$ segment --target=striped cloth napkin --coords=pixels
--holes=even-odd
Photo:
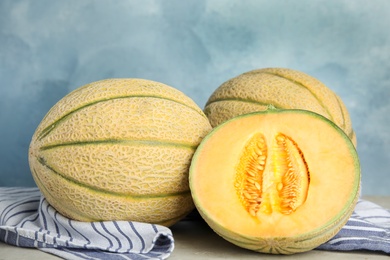
[[[318,249],[327,250],[350,251],[351,250],[364,250],[375,251],[390,254],[390,209],[385,209],[374,203],[364,200],[359,200],[352,215],[346,224],[336,236],[331,239],[326,243],[320,246]]]
[[[93,222],[78,222],[64,217],[48,204],[37,188],[0,188],[0,241],[22,247],[34,247],[38,249],[58,256],[67,259],[167,259],[174,249],[174,241],[171,231],[165,227],[144,223],[121,221]],[[317,248],[322,250],[347,251],[352,250],[367,250],[390,254],[390,211],[368,201],[360,200],[357,205],[353,214],[347,223],[337,235],[326,243]]]
[[[71,220],[61,215],[52,207],[48,203],[37,188],[0,188],[0,241],[13,245],[23,247],[34,247],[45,252],[53,254],[66,259],[105,259],[109,260],[123,259],[167,259],[173,251],[174,241],[170,229],[157,225],[144,223],[123,221],[83,222]]]

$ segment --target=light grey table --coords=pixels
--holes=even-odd
[[[257,253],[234,246],[218,236],[203,222],[198,222],[182,221],[175,225],[171,228],[175,239],[175,249],[169,260],[186,260],[199,259],[203,260],[212,259],[238,259],[242,260],[251,259],[277,259],[283,257],[276,255],[269,255]],[[389,256],[383,254],[357,251],[351,252],[335,252],[327,251],[313,250],[309,252],[288,256],[288,260],[295,259],[327,259],[351,259],[355,260],[364,259],[372,260],[381,259],[389,259]],[[57,257],[40,251],[36,249],[30,249],[14,247],[0,242],[0,260],[42,260],[61,259]],[[390,197],[370,197],[363,198],[380,205],[386,208],[390,208]]]

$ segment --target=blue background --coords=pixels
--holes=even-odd
[[[345,103],[350,113],[358,141],[358,152],[362,164],[363,195],[390,195],[390,119],[390,0],[331,0],[269,1],[264,0],[226,1],[184,1],[178,0],[102,1],[0,0],[0,7],[0,167],[0,186],[35,186],[29,170],[27,154],[32,134],[49,108],[70,91],[92,81],[113,77],[135,77],[159,81],[179,89],[192,98],[202,109],[210,94],[224,81],[249,70],[267,67],[286,67],[302,71],[319,79],[338,94]]]

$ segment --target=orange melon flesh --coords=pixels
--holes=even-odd
[[[360,174],[359,160],[353,144],[343,131],[333,123],[318,114],[301,110],[267,110],[269,111],[249,114],[232,119],[215,128],[202,142],[195,153],[190,170],[190,186],[195,205],[208,224],[219,234],[228,240],[240,246],[263,252],[272,252],[292,253],[308,250],[315,247],[329,239],[341,228],[351,213],[359,194]],[[309,172],[308,187],[303,204],[290,214],[282,214],[278,203],[277,186],[280,181],[275,173],[279,163],[272,160],[275,146],[275,137],[280,133],[289,136],[294,141],[301,151]],[[235,185],[236,179],[239,174],[238,165],[248,142],[253,136],[260,133],[263,135],[268,151],[262,179],[263,196],[272,197],[266,201],[272,212],[257,211],[255,216],[251,215],[245,207]],[[294,242],[302,238],[306,239],[305,246],[299,249],[270,249],[271,245],[280,244],[281,238],[288,246],[301,247]]]

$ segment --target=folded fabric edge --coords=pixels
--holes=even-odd
[[[126,252],[119,252],[102,250],[102,248],[96,247],[84,247],[76,246],[72,247],[60,245],[55,242],[50,242],[49,236],[38,235],[31,236],[30,232],[20,232],[20,229],[7,227],[0,227],[0,241],[1,241],[14,246],[29,248],[36,248],[41,251],[48,253],[67,259],[91,259],[95,258],[100,259],[113,259],[116,255],[120,254],[122,258],[127,259],[166,259],[170,256],[174,249],[174,240],[172,235],[164,232],[157,233],[152,243],[152,248],[146,249],[142,252],[134,252],[130,250]],[[54,237],[53,241],[56,241]],[[25,235],[29,233],[30,235]]]
[[[22,228],[5,226],[0,226],[0,241],[12,245],[20,247],[50,248],[64,248],[83,249],[100,250],[109,252],[122,253],[114,249],[112,250],[103,248],[98,246],[88,245],[80,245],[64,239],[60,239],[58,235],[54,236],[42,230],[36,231],[31,230]],[[140,252],[133,251],[130,249],[125,252],[126,253],[132,252],[133,253],[146,253],[151,251],[162,252],[172,252],[174,248],[174,239],[171,233],[164,232],[160,231],[155,234],[150,248],[145,248]]]

